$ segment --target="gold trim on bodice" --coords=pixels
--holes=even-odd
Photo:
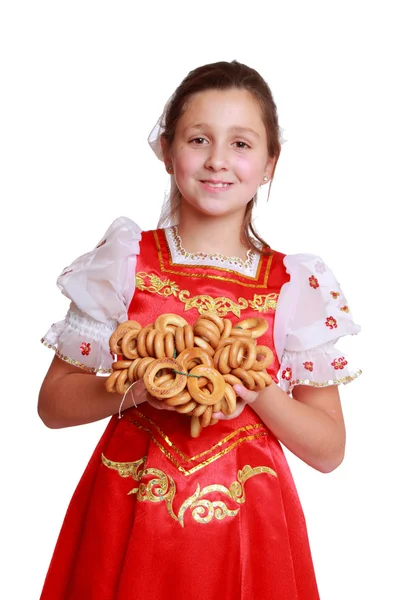
[[[239,297],[236,302],[224,296],[214,298],[209,295],[202,294],[191,296],[189,290],[181,290],[178,284],[170,279],[162,279],[154,274],[148,273],[141,271],[136,274],[136,289],[156,294],[163,297],[173,296],[180,300],[184,305],[184,311],[194,308],[198,310],[199,314],[209,311],[223,317],[230,313],[232,313],[239,318],[242,311],[250,307],[254,310],[260,313],[276,309],[279,293],[259,294],[254,294],[252,300],[247,300],[243,297]]]

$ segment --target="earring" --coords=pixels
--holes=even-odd
[[[263,178],[263,182],[266,183],[267,183],[269,179],[268,176],[264,176]]]
[[[170,164],[167,168],[167,172],[171,174],[173,173],[173,168]]]

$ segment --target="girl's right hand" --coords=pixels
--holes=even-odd
[[[133,397],[137,405],[141,404],[146,401],[153,407],[159,410],[168,410],[172,411],[176,408],[168,406],[161,400],[159,400],[150,394],[145,387],[143,379],[140,379],[132,388]]]

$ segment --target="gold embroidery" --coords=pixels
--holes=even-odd
[[[137,289],[157,294],[164,297],[175,296],[184,304],[184,310],[197,309],[199,314],[209,311],[223,317],[230,312],[239,318],[241,315],[241,311],[246,310],[249,306],[259,312],[265,312],[276,309],[279,294],[275,293],[271,293],[267,295],[262,295],[254,294],[253,300],[248,301],[242,297],[238,298],[238,303],[224,296],[214,298],[208,295],[198,295],[191,297],[189,290],[180,290],[179,286],[173,281],[169,279],[162,279],[154,274],[150,274],[143,272],[136,273],[136,285]]]
[[[292,380],[290,383],[291,387],[298,385],[302,385],[314,387],[325,387],[334,385],[347,384],[354,380],[362,374],[362,370],[357,370],[352,376],[348,375],[342,378],[333,379],[325,382],[316,382],[305,379],[304,380],[300,379]]]
[[[168,514],[183,527],[185,514],[189,508],[192,518],[198,523],[205,524],[211,522],[213,518],[221,520],[227,517],[235,517],[241,508],[229,509],[223,501],[204,498],[207,494],[218,493],[225,495],[237,504],[243,504],[246,499],[244,487],[245,482],[255,475],[266,474],[277,477],[276,472],[269,467],[261,466],[253,468],[248,465],[238,471],[237,480],[233,481],[229,488],[219,484],[208,485],[202,489],[198,484],[195,493],[184,501],[176,515],[173,508],[173,503],[176,493],[176,484],[172,477],[155,468],[140,469],[148,457],[143,458],[133,462],[121,463],[113,462],[102,455],[102,462],[104,466],[117,471],[121,477],[132,477],[135,481],[140,482],[138,488],[134,488],[128,492],[128,496],[135,493],[139,502],[147,501],[153,503],[165,502]],[[147,476],[153,476],[146,484],[140,480]]]
[[[279,294],[275,293],[271,293],[267,295],[259,295],[255,294],[253,300],[249,300],[249,305],[255,310],[259,312],[267,312],[269,309],[276,310]]]
[[[176,459],[155,437],[149,429],[133,419],[126,418],[135,426],[148,434],[153,442],[175,467],[186,476],[188,476],[212,463],[231,451],[237,446],[242,443],[255,440],[268,435],[268,431],[263,431],[259,433],[240,438],[228,447],[190,469],[187,469],[180,464]]]
[[[155,293],[161,296],[167,297],[171,295],[176,296],[179,290],[179,286],[174,282],[168,279],[162,280],[154,274],[146,274],[145,272],[141,272],[136,274],[136,287],[141,290],[146,290],[152,293]],[[146,277],[150,280],[150,285],[146,286],[145,281]]]
[[[232,432],[211,447],[211,448],[191,457],[183,453],[168,437],[154,421],[139,411],[136,411],[138,415],[156,429],[167,445],[173,449],[181,458],[187,462],[194,461],[210,453],[217,448],[222,446],[232,438],[243,432],[255,429],[263,428],[265,427],[263,423],[257,423],[243,426]]]
[[[169,259],[169,264],[174,266],[195,268],[203,268],[204,272],[202,273],[184,272],[168,269],[165,267],[157,231],[153,231],[153,233],[158,254],[160,267],[163,272],[179,275],[186,277],[207,278],[230,282],[231,282],[244,287],[267,287],[267,283],[272,263],[273,255],[273,251],[268,258],[263,283],[257,284],[260,274],[261,267],[264,261],[260,258],[255,277],[251,277],[246,275],[240,274],[236,271],[215,266],[211,268],[214,270],[230,273],[236,276],[236,279],[216,275],[212,275],[206,270],[204,265],[185,265],[177,263],[173,263],[171,253],[168,246],[167,240],[165,238]],[[242,278],[248,279],[254,282],[248,284],[243,282],[238,279],[238,276]]]
[[[240,318],[241,310],[248,308],[248,302],[243,298],[239,298],[237,303],[225,297],[221,297],[213,298],[208,295],[198,295],[190,298],[190,293],[186,290],[182,290],[179,294],[179,298],[185,305],[185,311],[186,311],[192,308],[196,308],[200,314],[201,314],[207,311],[212,312],[222,317],[228,313],[231,312],[236,316]]]
[[[80,368],[88,372],[93,373],[98,373],[105,374],[112,373],[112,369],[106,369],[93,367],[89,367],[80,362],[60,353],[58,349],[53,345],[46,342],[43,337],[40,342],[48,348],[52,349],[60,359],[67,363]]]

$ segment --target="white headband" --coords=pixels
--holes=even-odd
[[[160,117],[148,136],[148,142],[153,151],[159,160],[163,161],[163,156],[162,152],[161,139],[162,135],[165,130],[165,119],[168,108],[172,97],[168,99],[168,100]],[[282,146],[287,140],[283,136],[284,130],[279,125],[279,141]]]

